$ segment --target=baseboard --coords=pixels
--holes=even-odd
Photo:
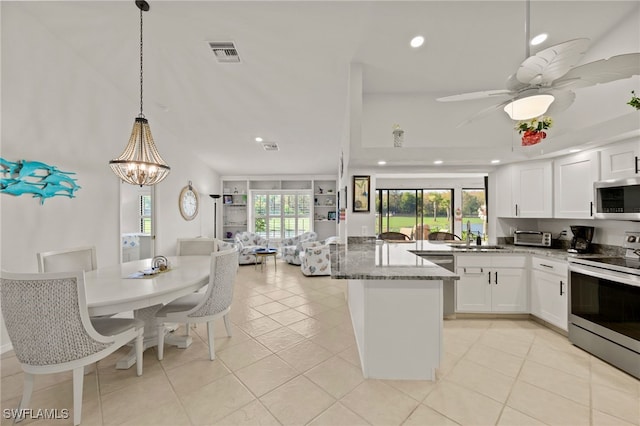
[[[515,319],[519,320],[530,319],[530,314],[522,314],[516,313],[512,314],[496,313],[456,313],[455,316],[456,319]]]
[[[0,354],[3,354],[12,350],[13,350],[13,347],[11,343],[7,343],[0,346]]]

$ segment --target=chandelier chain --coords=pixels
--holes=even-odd
[[[143,109],[143,11],[144,10],[140,9],[140,116],[144,118]]]

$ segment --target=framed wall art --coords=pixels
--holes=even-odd
[[[353,212],[370,212],[370,204],[369,200],[370,190],[370,176],[353,176]]]

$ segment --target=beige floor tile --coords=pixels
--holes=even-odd
[[[3,358],[0,362],[0,374],[2,378],[23,372],[22,371],[21,365],[16,356],[10,356]]]
[[[212,424],[218,421],[244,406],[255,399],[254,397],[234,375],[228,375],[224,377],[198,389],[180,396],[181,401],[192,423],[196,425]]]
[[[333,353],[338,353],[355,344],[355,339],[353,336],[341,331],[335,327],[321,332],[311,337],[310,340],[322,346]]]
[[[309,316],[313,316],[317,314],[331,309],[331,307],[325,305],[314,301],[310,301],[309,303],[293,308]],[[325,294],[321,294],[323,298],[327,297]],[[308,295],[304,293],[303,297],[308,297]]]
[[[272,314],[269,317],[274,320],[283,325],[289,325],[299,321],[305,320],[310,317],[300,312],[293,309],[287,309],[287,310]]]
[[[330,310],[318,313],[314,317],[314,318],[331,326],[336,326],[343,323],[347,323],[351,328],[351,323],[350,319],[349,314],[339,310],[334,309],[330,309]]]
[[[122,370],[115,368],[115,363],[104,366],[100,365],[98,369],[100,391],[103,396],[107,394],[137,383],[140,378],[149,379],[164,376],[164,371],[157,359],[155,350],[147,350],[144,355],[143,364],[143,375],[139,377],[136,374],[136,369],[135,365],[128,369]],[[154,362],[145,362],[151,358]]]
[[[636,395],[640,397],[640,381],[632,376],[595,357],[592,356],[590,360],[591,362],[591,379],[592,383],[602,385],[622,391],[626,392],[630,395]]]
[[[275,353],[294,345],[306,339],[305,337],[287,327],[282,327],[257,337],[256,340]]]
[[[243,306],[239,308],[232,306],[229,316],[230,320],[236,324],[241,324],[264,316],[263,314],[252,308],[247,306]]]
[[[531,360],[527,360],[524,364],[518,379],[522,381],[565,397],[585,406],[589,406],[590,396],[589,381],[564,372],[560,370],[543,365]]]
[[[502,426],[543,426],[546,424],[538,420],[516,410],[510,407],[506,406],[504,408],[497,425]]]
[[[278,302],[272,302],[257,306],[254,307],[254,309],[264,314],[265,315],[269,315],[289,309],[289,307]]]
[[[443,347],[444,351],[457,355],[460,357],[467,353],[471,347],[475,344],[475,341],[470,341],[466,339],[460,339],[445,333],[443,340]]]
[[[147,409],[139,410],[138,414],[120,423],[123,426],[151,426],[160,425],[167,426],[190,425],[189,417],[179,401],[177,399],[172,401],[145,407]]]
[[[340,400],[343,405],[362,417],[370,423],[374,425],[396,425],[400,424],[407,419],[419,403],[398,390],[378,380],[366,380]]]
[[[171,345],[165,345],[163,360],[160,362],[164,369],[172,369],[197,360],[209,360],[209,354],[208,343],[202,341],[196,333],[191,333],[193,337],[193,343],[187,348],[182,349]],[[206,330],[206,325],[203,326]]]
[[[293,308],[309,303],[309,300],[296,294],[295,294],[290,297],[279,300],[279,302],[291,308]]]
[[[259,399],[269,411],[284,425],[294,425],[305,424],[316,417],[335,402],[333,398],[304,376],[299,376],[267,394]]]
[[[344,297],[340,296],[328,296],[326,297],[317,299],[316,301],[321,304],[327,306],[331,308],[335,308],[346,304]]]
[[[637,426],[639,423],[630,423],[624,420],[614,416],[601,412],[597,410],[592,410],[592,426]]]
[[[302,342],[277,353],[277,355],[298,371],[299,373],[303,373],[313,367],[331,357],[332,353],[320,346],[308,340]]]
[[[306,338],[310,338],[324,331],[334,327],[326,323],[320,321],[314,318],[307,318],[297,322],[288,325],[288,329],[289,328],[302,335],[306,337]]]
[[[264,293],[263,292],[264,295],[274,300],[279,301],[282,299],[285,299],[296,295],[288,291],[281,289],[277,290]]]
[[[422,403],[451,419],[461,424],[476,425],[494,425],[499,417],[503,405],[492,399],[477,392],[469,390],[451,382],[446,382],[442,381],[425,399]]]
[[[347,408],[339,402],[337,402],[330,407],[308,424],[310,426],[334,426],[338,425],[361,426],[366,426],[370,424],[352,411]]]
[[[404,423],[401,424],[404,426],[422,426],[429,425],[452,426],[458,425],[458,423],[452,420],[430,408],[424,405],[420,404]]]
[[[419,380],[381,380],[385,383],[399,390],[419,402],[423,401],[424,399],[437,385],[437,381]]]
[[[243,323],[238,325],[242,330],[252,337],[256,337],[274,330],[281,327],[282,325],[266,316],[260,318]]]
[[[346,361],[338,356],[334,356],[306,372],[305,376],[321,387],[334,398],[339,399],[360,384],[364,379],[361,369]]]
[[[189,392],[196,389],[204,386],[230,373],[226,366],[219,360],[212,361],[208,359],[204,360],[196,360],[173,369],[166,370],[166,374],[176,393],[180,394]]]
[[[244,301],[245,305],[251,307],[256,307],[260,305],[263,305],[267,303],[273,302],[274,300],[262,294],[248,298]]]
[[[358,350],[358,345],[353,345],[342,351],[337,355],[359,368],[361,368],[360,356]]]
[[[223,426],[232,425],[237,425],[252,426],[256,425],[265,426],[279,426],[280,424],[257,399],[235,411],[214,424]]]
[[[505,402],[516,379],[491,369],[462,358],[449,373],[444,380],[453,382],[468,389],[478,392],[495,400],[501,403]]]
[[[543,343],[541,344],[540,340],[535,340],[529,353],[526,358],[531,360],[550,367],[555,368],[584,379],[589,379],[590,375],[590,362],[588,354],[572,353],[556,349]]]
[[[628,422],[636,424],[640,424],[640,398],[636,395],[631,395],[627,392],[597,384],[592,384],[591,389],[592,407],[596,410],[622,419]]]
[[[485,345],[519,357],[525,357],[529,351],[533,341],[534,335],[527,339],[525,334],[524,339],[523,339],[516,335],[511,338],[504,338],[507,336],[511,337],[501,329],[494,329],[492,328],[484,333],[479,340],[479,342]]]
[[[236,371],[235,374],[253,394],[259,397],[288,381],[297,375],[297,371],[290,366],[275,355],[271,355],[258,361],[253,364]]]
[[[516,377],[518,374],[522,365],[524,358],[512,355],[479,343],[473,346],[464,356],[463,358],[474,362],[511,377]]]
[[[247,366],[267,356],[271,355],[271,351],[256,341],[252,339],[224,350],[217,352],[217,358],[221,359],[228,368],[234,371]]]
[[[527,415],[550,425],[588,425],[590,421],[589,408],[556,394],[521,381],[517,381],[507,402],[507,406],[511,407]]]

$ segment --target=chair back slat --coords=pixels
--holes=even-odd
[[[186,256],[209,255],[217,250],[216,245],[216,240],[209,238],[183,238],[177,240],[177,256]]]
[[[37,253],[38,269],[40,273],[57,272],[83,271],[87,272],[97,269],[96,251],[95,247],[79,247],[62,250]]]

